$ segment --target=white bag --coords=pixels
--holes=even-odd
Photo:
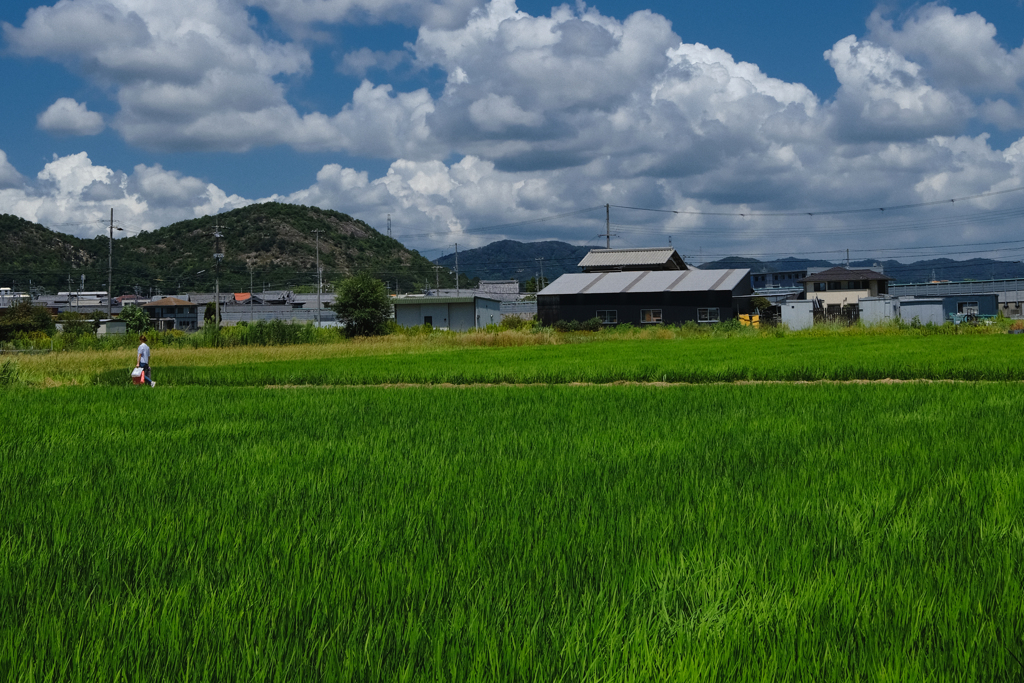
[[[131,375],[132,378],[138,378],[142,376],[144,371],[141,367],[137,367],[132,370]]]

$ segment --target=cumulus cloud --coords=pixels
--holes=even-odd
[[[14,53],[60,60],[113,92],[120,110],[110,123],[129,143],[160,149],[244,151],[258,145],[289,145],[300,151],[331,151],[389,160],[390,171],[379,179],[337,164],[326,164],[308,188],[276,199],[335,208],[377,221],[389,212],[410,226],[472,240],[474,226],[512,222],[608,202],[669,208],[763,210],[806,208],[809,201],[851,206],[903,204],[1021,184],[1021,143],[996,150],[978,126],[994,126],[1011,133],[1024,130],[1024,48],[1005,49],[983,17],[932,4],[919,6],[896,22],[879,12],[870,15],[866,35],[844,37],[823,54],[841,84],[837,92],[816,94],[803,85],[780,80],[714,46],[684,43],[664,17],[644,10],[618,20],[584,4],[556,6],[548,16],[530,16],[510,0],[298,0],[261,0],[257,3],[290,38],[273,41],[235,0],[63,0],[31,11],[21,28],[4,24],[4,35]],[[124,175],[67,156],[46,169],[25,194],[25,202],[44,194],[84,203],[114,196],[175,217],[246,202],[208,184],[156,166],[141,166]],[[304,41],[316,27],[333,23],[403,21],[419,27],[417,40],[403,51],[350,50],[336,69],[364,79],[339,112],[301,111],[289,101],[289,79],[309,74],[315,66]],[[416,72],[441,72],[442,92],[370,81],[407,60]],[[708,218],[687,214],[658,225],[687,234],[708,228]],[[753,239],[771,226],[752,219],[722,238]],[[518,235],[545,236],[550,227],[520,228]],[[70,99],[65,109],[89,115],[87,108]],[[104,38],[114,31],[123,38],[115,45]]]
[[[96,135],[104,130],[105,124],[101,115],[87,109],[86,103],[78,103],[75,99],[65,97],[57,100],[38,117],[37,124],[40,129],[54,134],[85,136]]]
[[[39,171],[34,181],[26,182],[9,164],[4,153],[0,150],[0,212],[14,214],[45,225],[74,223],[77,227],[70,231],[85,238],[104,233],[103,221],[113,207],[117,216],[134,230],[152,230],[177,221],[240,207],[252,202],[236,195],[229,195],[215,185],[156,166],[137,165],[130,174],[94,164],[86,152],[60,157],[56,156]],[[2,179],[9,176],[14,182],[3,183]]]
[[[369,70],[374,68],[391,71],[410,59],[409,53],[402,51],[375,51],[365,47],[356,51],[347,53],[343,57],[338,67],[339,72],[348,75],[365,78]]]
[[[14,166],[10,163],[6,154],[3,150],[0,150],[0,190],[19,187],[24,184],[24,179]]]

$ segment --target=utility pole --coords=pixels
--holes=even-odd
[[[316,235],[317,271],[318,276],[317,291],[317,324],[318,330],[321,326],[321,274],[319,258],[319,236],[321,232],[325,232],[321,229],[317,229],[313,231]]]
[[[218,331],[220,326],[219,305],[219,279],[220,265],[224,255],[221,251],[219,239],[224,235],[220,232],[219,219],[216,224],[214,233],[215,241],[215,251],[214,256],[216,264],[215,287],[215,324]]]
[[[610,204],[606,204],[606,248],[610,250]]]
[[[433,267],[435,271],[435,295],[439,290],[439,270],[443,267],[436,263]]]
[[[250,312],[250,325],[253,321],[253,281],[252,264],[251,259],[247,259],[247,263],[250,274],[250,288],[249,292],[250,296],[249,300]]]
[[[536,259],[539,263],[540,267],[540,279],[537,286],[538,293],[544,287],[543,264],[543,257],[540,257]]]
[[[111,208],[110,215],[110,226],[108,252],[108,295],[107,316],[109,320],[112,316],[112,247],[113,219],[113,208]]]
[[[455,242],[455,268],[456,290],[456,294],[457,298],[460,294],[459,287],[459,278],[458,255],[458,246]]]
[[[390,239],[392,237],[391,220],[390,214],[388,214],[387,217],[387,235]]]

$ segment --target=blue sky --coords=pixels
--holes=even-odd
[[[950,3],[794,2],[778,4],[725,0],[716,3],[616,2],[559,5],[531,0],[64,0],[52,6],[9,0],[0,11],[0,73],[6,88],[0,131],[0,209],[82,237],[98,233],[111,207],[124,227],[136,231],[269,199],[338,209],[383,229],[390,213],[396,237],[429,256],[504,238],[598,244],[606,203],[612,204],[617,247],[673,244],[694,261],[721,255],[837,254],[907,260],[943,255],[1021,260],[1024,170],[1024,3],[1014,0]],[[889,212],[829,213],[923,204]]]

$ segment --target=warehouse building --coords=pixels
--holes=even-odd
[[[748,269],[705,270],[688,269],[668,271],[650,271],[595,272],[576,274],[564,274],[538,294],[538,315],[543,325],[551,325],[560,320],[581,322],[597,317],[606,325],[629,323],[634,325],[677,324],[686,322],[711,323],[733,319],[740,313],[748,312],[751,289]]]
[[[485,327],[489,324],[499,324],[501,320],[501,304],[500,300],[479,296],[444,297],[434,296],[411,295],[391,298],[394,305],[396,323],[403,327],[412,327],[422,325],[429,325],[435,328],[462,332]]]

